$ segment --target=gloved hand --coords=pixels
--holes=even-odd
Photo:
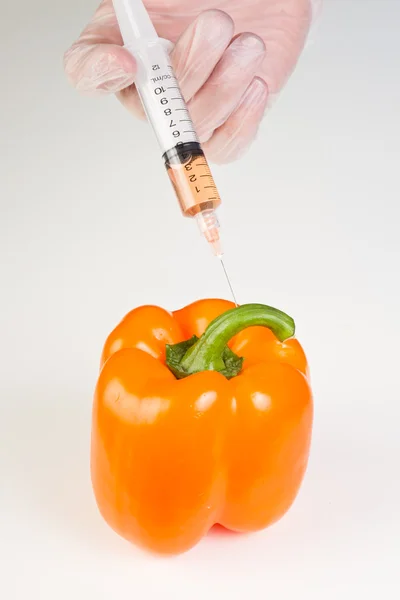
[[[319,0],[201,0],[143,0],[160,37],[176,42],[170,56],[183,94],[187,103],[199,137],[208,158],[219,163],[235,160],[250,144],[255,136],[269,99],[279,92],[293,69],[304,45],[312,18],[312,4]],[[134,84],[136,68],[135,59],[124,48],[111,0],[103,0],[92,21],[85,29],[78,40],[66,53],[64,58],[65,70],[72,84],[81,92],[115,93],[124,106],[137,116],[144,115]]]

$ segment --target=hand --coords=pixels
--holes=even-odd
[[[312,18],[311,0],[179,0],[144,0],[159,35],[175,43],[171,57],[183,95],[187,103],[199,137],[207,156],[214,162],[229,162],[239,157],[254,139],[269,99],[279,92],[293,69],[302,50]],[[136,66],[134,58],[124,48],[111,0],[103,0],[92,21],[85,29],[78,40],[66,53],[64,59],[66,73],[74,86],[81,92],[115,93],[124,106],[137,116],[145,117],[134,85]]]

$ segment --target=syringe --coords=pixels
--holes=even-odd
[[[219,225],[216,212],[221,200],[178,83],[171,62],[168,51],[169,42],[159,38],[148,14],[141,0],[112,0],[125,47],[133,55],[137,63],[137,70],[135,84],[149,122],[157,137],[168,174],[175,190],[183,216],[195,218],[202,233],[211,246],[213,253],[221,259],[223,253],[220,240]],[[231,291],[231,285],[222,262]]]

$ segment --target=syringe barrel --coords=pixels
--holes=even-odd
[[[170,150],[165,152],[163,156],[166,168],[180,205],[183,215],[189,217],[195,217],[199,212],[214,210],[221,204],[221,200],[205,156],[203,150],[198,142],[188,142],[190,143],[179,144]]]
[[[159,38],[148,14],[141,0],[113,0],[114,7],[125,47],[134,57],[137,63],[137,72],[135,78],[135,84],[149,122],[157,138],[163,157],[167,171],[176,193],[183,214],[188,217],[196,217],[200,230],[212,247],[215,254],[221,255],[219,239],[219,225],[214,211],[219,205],[221,201],[206,159],[201,147],[188,110],[172,67],[166,41]]]
[[[137,62],[137,73],[135,79],[135,84],[149,122],[154,131],[163,154],[174,147],[179,143],[199,142],[185,102],[183,98],[171,64],[169,55],[163,40],[157,39],[157,41],[152,40],[145,44],[141,43],[127,48],[134,56]]]

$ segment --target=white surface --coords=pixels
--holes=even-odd
[[[398,73],[400,4],[395,0],[328,0],[315,38],[248,156],[238,164],[213,170],[224,201],[223,222],[227,264],[240,302],[259,301],[276,305],[294,316],[311,365],[315,397],[315,429],[309,470],[296,504],[281,522],[263,533],[246,537],[211,535],[185,556],[164,560],[147,556],[115,536],[101,520],[95,508],[88,473],[91,400],[103,339],[130,308],[150,301],[173,309],[197,298],[229,295],[218,263],[209,254],[193,223],[181,220],[153,139],[145,124],[134,123],[114,100],[83,99],[68,88],[61,70],[61,55],[88,17],[95,3],[37,1],[9,7],[10,15],[2,21],[1,176],[0,446],[1,491],[0,504],[1,598],[41,600],[157,598],[316,599],[358,598],[363,594],[386,599],[400,597],[398,574],[400,527],[399,515],[400,401],[399,376],[399,191],[400,83]]]

